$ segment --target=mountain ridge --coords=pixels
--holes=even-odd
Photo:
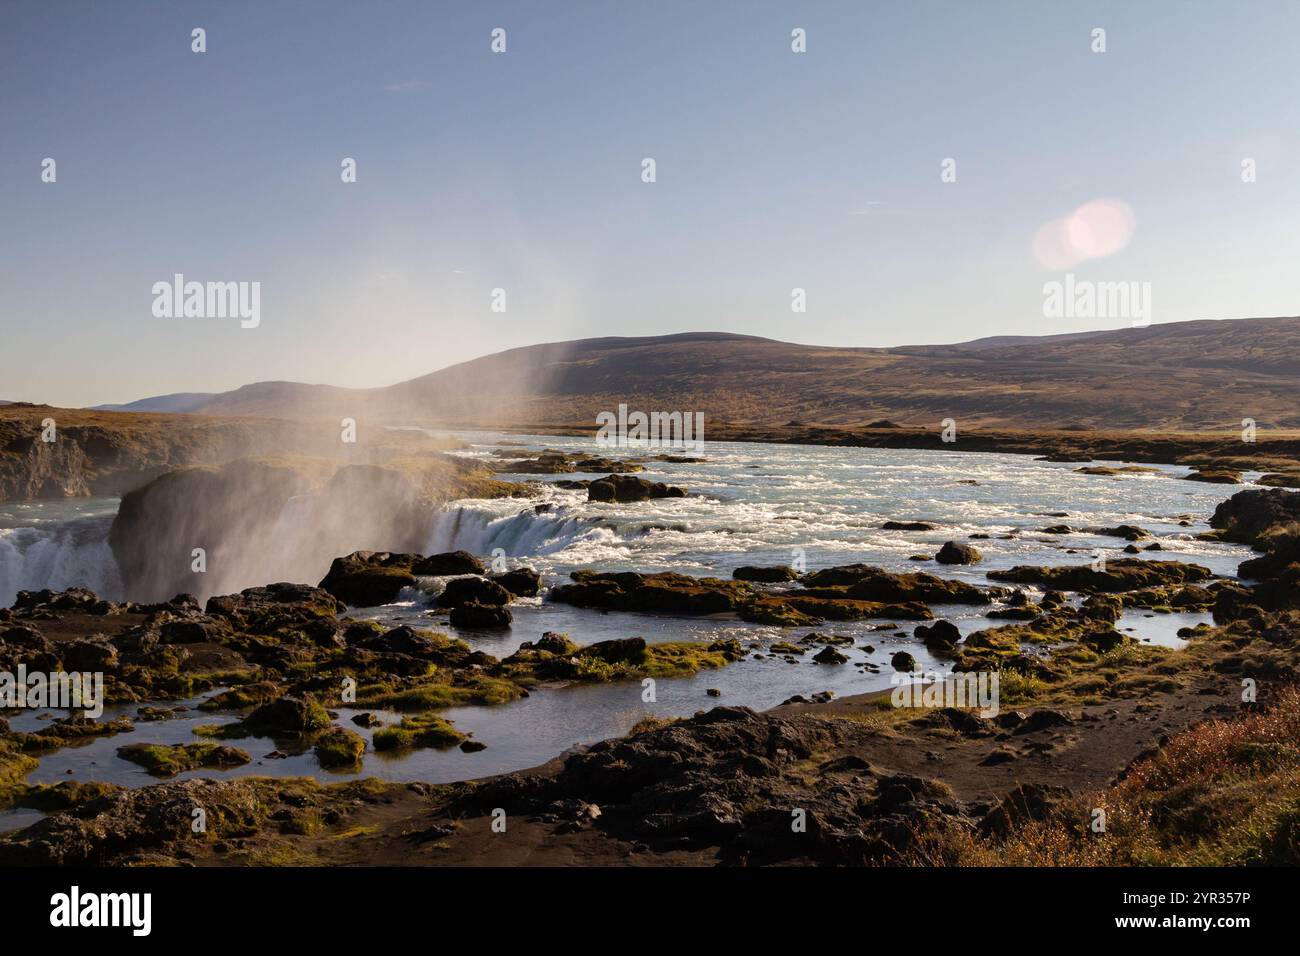
[[[804,345],[744,334],[706,331],[656,336],[599,337],[518,347],[469,360],[389,386],[361,389],[291,382],[257,382],[222,393],[183,393],[140,400],[110,409],[285,418],[347,417],[463,425],[559,425],[585,422],[622,402],[646,409],[703,411],[710,420],[758,425],[791,421],[844,426],[884,419],[926,424],[949,417],[980,427],[1210,430],[1236,428],[1245,417],[1271,427],[1300,428],[1300,412],[1291,396],[1300,377],[1300,319],[1278,317],[1184,322],[1040,336],[993,336],[956,344],[877,348]]]

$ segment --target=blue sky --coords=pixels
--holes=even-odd
[[[1095,199],[1119,199],[1134,211],[1133,238],[1117,253],[1072,268],[1079,278],[1151,282],[1154,322],[1297,313],[1300,115],[1295,53],[1300,4],[1285,2],[753,2],[301,3],[51,2],[0,6],[0,397],[75,406],[278,379],[360,386],[386,385],[501,348],[587,336],[727,330],[814,344],[882,346],[1126,326],[1126,321],[1044,319],[1043,283],[1062,276],[1034,260],[1032,241],[1040,227]],[[261,326],[243,330],[236,319],[155,319],[150,288],[180,271],[189,279],[261,282]],[[790,312],[791,288],[807,289],[808,313]],[[791,28],[807,29],[807,54],[790,52]],[[340,182],[342,158],[358,160],[358,183]],[[207,29],[207,53],[190,52],[192,27]],[[508,52],[489,51],[492,28],[506,28]],[[939,181],[943,158],[957,159],[957,183]],[[40,182],[42,158],[57,160],[57,183]],[[507,313],[489,311],[494,287],[507,289]],[[658,182],[641,182],[641,159],[656,159]],[[1258,182],[1241,182],[1242,158],[1256,159]],[[1090,51],[1092,28],[1106,29],[1106,53]]]

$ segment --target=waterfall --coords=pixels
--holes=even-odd
[[[60,589],[76,586],[89,588],[102,598],[120,600],[123,596],[117,565],[107,539],[113,515],[78,518],[21,528],[0,528],[0,607],[11,607],[19,590]]]

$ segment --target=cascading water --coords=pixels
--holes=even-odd
[[[448,508],[437,515],[424,552],[435,553],[462,550],[478,555],[490,556],[499,548],[506,556],[532,556],[558,553],[580,539],[602,531],[588,519],[576,516],[537,514],[530,509],[510,515],[501,515],[474,506],[460,505]]]
[[[11,606],[19,590],[58,589],[79,586],[89,588],[102,598],[119,601],[123,595],[117,564],[107,541],[113,515],[99,515],[24,527],[0,528],[0,607]]]

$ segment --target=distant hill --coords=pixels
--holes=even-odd
[[[122,404],[109,404],[92,407],[89,411],[146,412],[183,413],[194,412],[216,397],[218,393],[175,393]]]
[[[185,410],[205,414],[284,417],[348,416],[462,425],[558,426],[591,423],[598,411],[616,409],[619,402],[647,411],[703,411],[707,422],[753,425],[860,425],[882,419],[927,426],[949,416],[968,426],[1045,430],[1066,428],[1197,430],[1237,429],[1247,416],[1265,427],[1300,428],[1300,318],[1262,318],[1158,324],[1143,328],[1032,337],[1004,336],[945,346],[911,346],[885,349],[806,346],[751,336],[704,332],[662,336],[597,338],[524,347],[486,356],[384,388],[360,390],[285,382],[258,383],[211,396]],[[181,395],[130,403],[133,411],[155,410],[154,402],[178,401]]]

